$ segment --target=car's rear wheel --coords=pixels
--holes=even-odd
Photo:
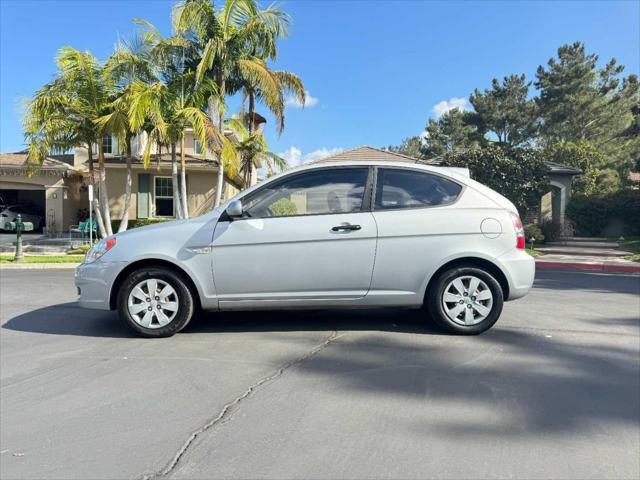
[[[165,337],[173,335],[184,328],[192,318],[194,311],[194,300],[193,295],[185,281],[172,270],[160,267],[145,267],[131,273],[122,284],[118,296],[118,311],[125,323],[139,335],[147,337]]]
[[[503,305],[503,293],[500,284],[488,271],[475,267],[456,267],[440,273],[431,286],[427,294],[426,303],[431,317],[437,325],[451,333],[467,335],[473,335],[481,333],[492,327],[498,319],[501,313]]]

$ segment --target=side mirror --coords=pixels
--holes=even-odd
[[[243,213],[243,208],[241,200],[236,200],[231,202],[230,202],[226,209],[226,212],[229,217],[241,217]]]

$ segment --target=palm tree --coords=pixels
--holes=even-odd
[[[242,110],[245,111],[245,103],[248,107],[247,114],[242,116],[245,124],[250,134],[254,132],[256,125],[255,120],[255,107],[256,101],[263,103],[276,118],[276,129],[279,135],[283,132],[285,118],[284,114],[287,95],[293,95],[303,106],[306,100],[306,93],[301,79],[290,71],[274,71],[269,68],[264,60],[256,58],[249,62],[241,59],[242,78],[238,79],[243,94]],[[245,172],[245,181],[248,186],[252,176],[253,165],[249,164]]]
[[[129,41],[119,41],[114,52],[106,62],[104,71],[108,79],[117,87],[117,97],[110,105],[110,112],[97,120],[96,123],[116,136],[126,158],[127,174],[125,188],[125,202],[118,232],[127,230],[131,203],[132,172],[132,156],[131,141],[135,135],[139,135],[140,131],[133,130],[129,121],[128,113],[132,99],[130,85],[136,81],[150,82],[154,77],[154,68],[151,61],[150,53],[152,44],[148,36],[137,36]]]
[[[234,154],[233,147],[229,150],[229,142],[222,133],[199,106],[204,103],[204,99],[215,95],[215,84],[209,80],[194,87],[193,74],[186,74],[180,83],[187,85],[177,89],[175,85],[162,82],[155,82],[149,85],[141,82],[131,84],[131,102],[129,112],[129,120],[132,129],[137,130],[146,125],[151,126],[143,155],[143,161],[146,167],[150,163],[151,148],[153,144],[167,144],[174,145],[179,141],[181,146],[182,204],[182,218],[188,218],[188,214],[185,176],[186,168],[184,141],[185,130],[189,128],[193,129],[195,138],[212,150],[224,152],[225,159]]]
[[[266,60],[275,58],[277,50],[276,41],[286,35],[290,17],[275,6],[260,10],[256,0],[227,0],[222,8],[217,12],[210,0],[185,0],[174,7],[174,28],[178,34],[191,41],[197,62],[196,77],[198,82],[203,81],[205,77],[212,79],[217,86],[217,97],[210,97],[208,111],[212,123],[216,123],[220,132],[224,129],[225,101],[226,95],[235,93],[241,86],[239,79],[245,79],[247,84],[259,88],[264,97],[277,97],[277,84],[271,75],[266,74],[264,66]],[[226,160],[219,155],[219,168],[216,193],[215,206],[220,204],[224,184],[225,164]]]
[[[60,50],[56,59],[58,71],[54,80],[37,91],[33,99],[28,103],[26,113],[23,121],[30,162],[36,165],[40,165],[52,150],[66,151],[74,147],[83,146],[87,149],[91,186],[95,183],[93,155],[92,146],[97,143],[99,169],[99,198],[94,198],[93,206],[101,237],[112,234],[108,201],[102,144],[105,128],[95,121],[107,113],[113,88],[103,73],[103,68],[94,56],[89,52],[81,52],[70,47],[65,47]]]
[[[269,151],[265,138],[261,132],[251,132],[237,116],[227,121],[227,126],[235,135],[237,139],[234,145],[236,151],[239,158],[240,170],[244,175],[246,183],[248,177],[253,169],[267,168],[268,175],[272,175],[277,170],[283,171],[286,167],[286,160]]]

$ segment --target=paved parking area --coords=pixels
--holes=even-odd
[[[441,334],[426,324],[420,314],[395,310],[386,311],[207,314],[196,320],[182,333],[170,339],[148,340],[133,338],[112,312],[83,311],[76,306],[72,271],[0,271],[0,478],[269,478],[639,478],[640,467],[640,276],[547,270],[539,272],[534,291],[526,299],[506,304],[503,317],[491,331],[479,337],[454,337]]]

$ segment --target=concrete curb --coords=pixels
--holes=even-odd
[[[640,274],[640,265],[627,265],[600,263],[574,262],[546,261],[544,260],[536,260],[536,267],[541,269],[548,268],[573,269],[575,270],[592,271],[617,272],[622,273],[636,273]]]
[[[74,269],[81,264],[79,263],[22,263],[10,264],[4,263],[0,265],[0,270],[28,270],[51,269]]]

